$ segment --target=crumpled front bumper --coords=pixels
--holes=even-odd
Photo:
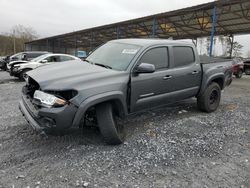
[[[21,100],[19,104],[19,108],[22,114],[33,129],[39,132],[49,132],[50,130],[57,131],[61,131],[70,128],[72,125],[73,120],[76,112],[77,111],[77,107],[71,104],[62,107],[56,108],[44,108],[36,109],[32,103],[29,98],[24,95],[23,95]]]

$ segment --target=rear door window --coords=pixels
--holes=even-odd
[[[194,62],[195,62],[195,58],[193,49],[192,48],[187,46],[188,47],[184,46],[175,46],[174,48],[173,46],[174,63],[175,67],[179,67],[188,65]]]
[[[60,62],[60,56],[51,56],[45,59],[49,60],[47,61],[50,62]]]
[[[70,61],[75,59],[69,56],[60,56],[60,60],[61,62],[66,61]]]

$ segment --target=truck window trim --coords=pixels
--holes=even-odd
[[[136,67],[137,66],[141,63],[140,61],[141,59],[144,55],[145,54],[150,50],[158,48],[165,48],[167,53],[166,52],[167,56],[167,66],[164,68],[156,69],[155,72],[166,70],[170,68],[170,60],[169,53],[170,55],[169,50],[169,46],[164,45],[160,46],[162,45],[158,46],[152,46],[144,50],[141,54],[137,59],[135,64],[132,68],[132,72]]]

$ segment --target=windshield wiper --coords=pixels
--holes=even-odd
[[[95,64],[94,63],[86,59],[83,61],[85,61],[91,64]]]
[[[108,69],[112,69],[112,67],[110,66],[98,63],[94,63],[94,65],[96,65],[104,67]]]
[[[112,69],[112,67],[110,66],[99,63],[95,63],[90,61],[86,59],[83,61],[85,61],[91,64],[101,66],[108,69]]]

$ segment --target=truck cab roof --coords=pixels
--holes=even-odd
[[[146,47],[157,45],[184,45],[193,46],[195,45],[191,42],[189,42],[181,40],[176,40],[160,39],[138,39],[132,38],[130,39],[118,39],[110,41],[111,42],[117,42],[135,45]]]

